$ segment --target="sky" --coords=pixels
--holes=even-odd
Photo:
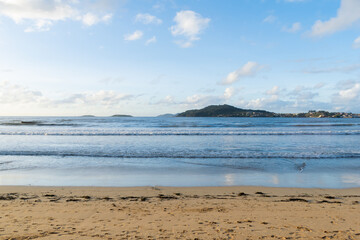
[[[176,113],[213,104],[229,104],[240,108],[259,109],[277,112],[306,112],[310,110],[321,110],[360,113],[360,0],[158,0],[0,0],[0,116],[64,116],[129,114],[136,116],[154,116],[166,113]]]

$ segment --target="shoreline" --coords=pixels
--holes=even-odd
[[[0,185],[0,194],[7,189],[16,188],[20,190],[31,189],[39,190],[42,189],[46,190],[51,189],[55,189],[90,190],[103,189],[112,190],[116,190],[145,189],[153,189],[158,188],[164,190],[176,189],[183,190],[191,190],[189,189],[197,190],[201,190],[216,191],[220,189],[227,190],[227,191],[243,189],[245,190],[262,189],[267,189],[270,191],[277,191],[286,190],[291,192],[296,191],[302,190],[311,192],[316,191],[329,191],[333,192],[350,191],[359,191],[360,195],[360,187],[338,188],[332,188],[310,187],[285,187],[279,186],[279,187],[256,185],[244,185],[222,186],[223,185],[215,186],[177,186],[155,185],[131,186],[81,186],[83,185],[75,186],[70,186],[66,185],[62,186],[57,185],[51,186],[53,185]]]
[[[249,193],[249,194],[257,192],[262,192],[265,194],[284,196],[302,194],[321,195],[325,194],[342,195],[359,195],[360,199],[360,187],[346,188],[309,188],[287,187],[250,186],[124,186],[115,187],[113,186],[38,186],[16,185],[0,185],[0,195],[15,192],[21,194],[51,192],[59,192],[66,195],[69,194],[91,193],[95,196],[108,194],[113,195],[127,195],[132,194],[136,196],[156,196],[157,192],[169,194],[176,192],[184,194],[195,194],[199,196],[207,195],[228,194],[235,194],[238,192]]]
[[[360,219],[353,217],[360,214],[360,188],[340,189],[262,187],[246,186],[216,187],[56,187],[31,186],[0,186],[0,201],[2,212],[0,220],[0,239],[33,239],[41,237],[45,239],[222,239],[322,239],[360,239]]]

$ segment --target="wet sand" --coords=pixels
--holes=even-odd
[[[110,188],[92,187],[38,187],[0,186],[0,239],[163,239],[360,239],[360,189],[309,189],[287,188],[246,187],[195,187],[187,188],[165,187]]]

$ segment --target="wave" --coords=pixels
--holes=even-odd
[[[223,153],[225,152],[215,152],[210,154],[207,152],[181,152],[177,153],[171,152],[158,153],[148,152],[120,153],[111,153],[91,152],[87,153],[75,152],[41,151],[1,151],[0,156],[25,156],[50,157],[48,156],[57,157],[80,157],[103,158],[127,158],[148,159],[152,158],[185,159],[349,159],[360,158],[360,153],[355,152],[355,153],[300,153],[296,152],[292,153],[272,153],[268,154],[264,153],[242,152],[237,153],[231,152]],[[11,163],[11,161],[0,163],[1,164],[6,164]]]
[[[337,124],[331,123],[333,124],[303,124],[287,125],[290,127],[346,127],[359,126],[360,124],[353,123],[345,124],[346,123]]]
[[[9,122],[1,123],[1,125],[5,125],[10,126],[15,125],[13,126],[22,125],[29,125],[29,126],[33,125],[37,125],[41,123],[42,122],[34,121],[11,121],[13,122]]]
[[[38,121],[9,121],[11,122],[6,122],[0,123],[0,125],[5,126],[52,126],[56,127],[57,126],[78,126],[78,124],[70,123],[49,123]]]
[[[0,126],[24,127],[23,128],[32,126],[39,127],[61,127],[88,126],[100,128],[123,128],[125,125],[125,128],[139,128],[180,129],[193,129],[197,128],[202,129],[232,129],[243,129],[260,128],[264,129],[273,128],[307,128],[311,129],[318,128],[333,128],[337,129],[342,128],[358,128],[360,125],[359,121],[345,122],[339,122],[331,121],[319,122],[312,119],[288,119],[288,121],[279,121],[276,119],[265,119],[258,120],[242,118],[234,120],[235,119],[197,119],[196,121],[191,119],[167,119],[166,121],[155,118],[143,119],[133,118],[135,119],[111,118],[93,118],[89,119],[75,118],[70,119],[48,118],[26,119],[0,119]]]
[[[3,161],[5,162],[0,162],[0,165],[9,164],[13,162],[14,161]]]
[[[75,131],[58,131],[60,132],[52,131],[0,131],[0,135],[19,135],[40,136],[44,135],[49,136],[235,136],[252,135],[261,136],[272,135],[276,136],[289,135],[360,135],[360,130],[329,131],[212,131],[170,131],[134,131],[112,132],[113,131],[106,132],[92,131],[94,132],[84,131]]]
[[[253,122],[255,123],[233,123],[229,124],[219,123],[207,124],[209,125],[201,124],[182,124],[164,125],[160,125],[157,127],[164,128],[244,128],[261,127],[274,128],[280,127],[291,128],[295,128],[299,127],[300,128],[304,127],[313,128],[322,127],[320,128],[327,127],[349,127],[360,126],[360,124],[356,123],[335,123],[307,124],[292,124],[288,122],[284,123],[270,123],[272,122],[266,123],[259,123]]]

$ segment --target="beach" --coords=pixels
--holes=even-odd
[[[222,187],[107,187],[43,187],[21,186],[0,186],[1,215],[0,220],[0,239],[164,239],[360,239],[360,188],[340,189],[248,187],[244,186]]]

